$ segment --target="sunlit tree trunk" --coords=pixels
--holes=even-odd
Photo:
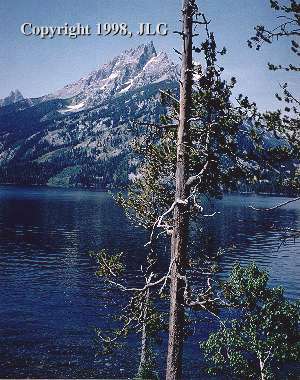
[[[185,310],[184,304],[185,276],[187,264],[187,245],[188,223],[187,206],[180,202],[175,205],[173,220],[173,231],[171,243],[171,259],[173,263],[171,273],[170,308],[169,331],[168,352],[166,378],[168,380],[182,379],[182,352],[184,336]],[[175,201],[184,201],[188,196],[188,189],[186,185],[189,173],[189,156],[188,152],[189,132],[189,119],[191,115],[192,91],[192,33],[193,19],[194,1],[190,0],[184,0],[182,11],[182,35],[183,41],[180,92],[180,110],[177,143],[176,193],[175,197]]]
[[[138,373],[140,374],[145,367],[147,363],[147,355],[149,342],[149,338],[147,332],[147,325],[146,321],[148,316],[148,307],[150,295],[150,291],[148,288],[146,295],[146,299],[144,309],[143,321],[144,319],[142,330],[141,345],[140,358],[139,369]]]
[[[261,358],[261,356],[259,356],[260,373],[261,379],[262,380],[267,380],[267,378],[265,374],[265,364]]]

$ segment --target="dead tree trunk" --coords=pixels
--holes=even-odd
[[[180,111],[177,144],[176,192],[175,197],[176,207],[175,205],[173,220],[173,230],[171,244],[171,259],[173,263],[171,273],[170,304],[169,335],[166,379],[169,380],[181,379],[182,369],[182,352],[184,336],[185,310],[184,304],[185,276],[187,265],[187,251],[188,217],[187,212],[188,205],[180,201],[185,201],[188,196],[188,189],[186,185],[189,173],[189,156],[188,152],[189,134],[189,120],[191,116],[192,92],[192,50],[193,46],[192,41],[193,14],[195,5],[195,0],[184,0],[182,11],[182,36],[183,40],[182,61],[180,92]]]
[[[141,374],[143,370],[147,364],[148,359],[147,356],[148,352],[149,338],[147,332],[147,323],[146,323],[148,316],[148,309],[150,294],[150,290],[148,289],[146,293],[146,297],[144,309],[143,314],[143,324],[142,328],[141,347],[140,360],[138,374]]]

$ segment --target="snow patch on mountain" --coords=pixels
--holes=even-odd
[[[124,93],[128,91],[130,91],[128,90],[132,87],[133,83],[133,79],[131,79],[124,84],[127,84],[127,86],[123,89],[119,92],[121,93]]]
[[[68,106],[66,110],[63,112],[71,112],[78,111],[84,107],[85,105],[85,103],[84,102],[80,102],[80,103],[73,105]]]

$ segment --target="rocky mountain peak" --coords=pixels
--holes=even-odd
[[[70,107],[64,111],[68,112],[77,111],[101,103],[105,100],[121,95],[125,92],[134,91],[139,88],[153,83],[157,83],[168,80],[172,81],[176,79],[176,67],[169,59],[166,53],[157,53],[153,43],[154,42],[150,42],[125,51],[113,59],[108,63],[103,65],[85,77],[76,82],[66,86],[52,95],[51,98],[59,98],[63,99],[72,98]]]
[[[142,44],[134,48],[132,48],[123,52],[119,57],[124,59],[134,60],[138,60],[142,58],[146,60],[148,60],[154,56],[158,55],[154,46],[153,41],[152,41],[146,44]]]
[[[12,90],[8,96],[3,99],[0,99],[0,107],[9,105],[17,102],[24,99],[23,95],[21,93],[17,88],[16,90]]]

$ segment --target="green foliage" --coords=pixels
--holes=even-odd
[[[114,277],[119,276],[124,273],[125,268],[121,260],[123,256],[123,253],[120,253],[113,255],[110,254],[104,249],[99,252],[94,253],[90,253],[91,256],[94,257],[98,265],[98,269],[97,270],[96,275],[100,277]]]
[[[298,327],[299,315],[299,303],[294,304],[285,299],[281,288],[271,289],[267,287],[268,277],[267,273],[259,270],[255,263],[243,268],[238,263],[233,269],[229,279],[223,284],[224,298],[232,307],[241,308],[242,313],[240,318],[227,321],[221,325],[220,329],[210,335],[207,341],[202,344],[209,364],[209,372],[213,374],[222,373],[234,377],[252,379],[273,379],[277,371],[285,364],[299,360],[300,354],[299,331]]]
[[[263,300],[266,295],[267,290],[266,286],[268,281],[268,273],[259,270],[255,263],[253,263],[244,268],[237,264],[234,267],[231,273],[227,282],[224,282],[222,286],[225,298],[233,305],[249,309],[250,310],[254,310],[257,305],[258,300]]]
[[[28,161],[21,157],[18,161],[7,164],[0,167],[0,182],[2,183],[51,185],[52,186],[97,188],[104,189],[117,187],[120,188],[128,184],[128,173],[130,169],[128,163],[128,152],[120,154],[116,157],[109,157],[104,160],[96,160],[92,157],[88,157],[84,154],[81,154],[75,150],[69,152],[68,149],[61,149],[60,153],[56,155],[51,153],[51,160],[49,157],[43,161]]]
[[[146,228],[150,228],[154,224],[156,219],[171,202],[174,191],[176,152],[176,134],[172,131],[166,131],[159,139],[155,139],[150,142],[147,141],[150,136],[146,136],[136,138],[132,146],[141,161],[137,176],[133,184],[129,187],[128,194],[125,198],[123,194],[118,194],[117,199],[118,203],[126,210],[128,216],[138,221],[139,224]]]
[[[242,183],[257,184],[263,179],[279,180],[280,166],[283,160],[290,160],[290,154],[275,159],[271,148],[263,145],[263,136],[266,131],[256,107],[255,103],[250,102],[248,98],[241,95],[233,103],[233,90],[237,82],[234,77],[229,81],[222,79],[224,68],[219,65],[218,56],[226,54],[226,49],[218,50],[213,32],[207,33],[206,37],[199,47],[193,49],[205,59],[203,64],[193,64],[194,77],[192,107],[192,114],[189,123],[189,167],[190,177],[196,177],[190,190],[195,193],[197,197],[204,194],[210,197],[220,197],[224,191],[236,189]],[[117,199],[120,205],[125,208],[128,216],[140,225],[148,229],[152,228],[160,216],[170,207],[174,200],[175,186],[176,153],[177,149],[176,143],[179,106],[176,100],[176,93],[165,92],[162,99],[170,112],[162,117],[162,124],[160,128],[150,126],[142,136],[138,136],[133,143],[133,147],[138,157],[142,157],[134,183],[129,188],[128,197],[120,194]],[[164,220],[164,226],[167,233],[171,230],[170,214]]]
[[[111,328],[105,330],[99,329],[95,329],[96,337],[96,343],[100,348],[99,353],[105,355],[111,355],[115,350],[126,349],[126,340],[132,333],[141,335],[146,332],[147,338],[147,349],[150,350],[151,345],[160,342],[160,332],[167,330],[168,322],[167,314],[158,309],[155,305],[157,295],[146,288],[142,290],[138,288],[128,288],[124,277],[125,267],[122,261],[123,253],[110,254],[107,250],[104,249],[98,252],[89,253],[95,260],[98,266],[96,275],[102,278],[107,284],[117,288],[124,292],[124,299],[128,302],[125,308],[121,312],[111,318]],[[149,356],[149,361],[144,369],[144,374],[149,374],[150,368],[153,364],[154,358]]]
[[[137,377],[133,380],[159,380],[159,378],[155,370],[156,368],[156,356],[151,349],[147,349],[146,352],[146,359],[145,363],[143,363],[139,369]]]

